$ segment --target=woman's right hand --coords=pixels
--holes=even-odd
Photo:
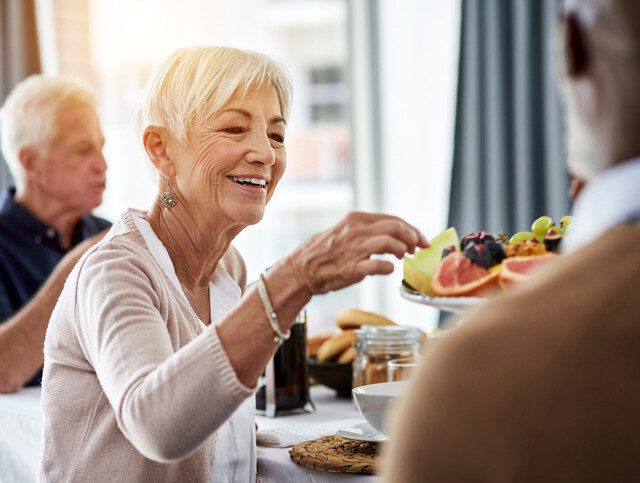
[[[357,212],[351,212],[335,226],[310,238],[284,260],[295,272],[300,282],[309,292],[309,296],[326,293],[344,288],[359,282],[368,275],[390,274],[394,268],[391,262],[370,257],[381,254],[392,254],[400,259],[407,253],[413,253],[417,247],[423,248],[428,246],[428,241],[419,230],[397,217],[388,215]]]
[[[283,333],[289,330],[297,315],[309,301],[312,296],[344,288],[359,282],[368,275],[392,273],[394,266],[391,262],[371,257],[377,254],[394,254],[399,260],[407,253],[411,253],[418,247],[428,247],[428,242],[420,231],[399,218],[387,215],[352,212],[333,227],[312,237],[263,275],[271,305]],[[252,388],[278,346],[257,289],[249,290],[242,302],[223,320],[216,325],[218,336],[240,381]]]

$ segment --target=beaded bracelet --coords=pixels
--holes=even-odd
[[[291,331],[289,330],[285,333],[283,333],[277,320],[277,316],[273,309],[271,302],[268,295],[266,285],[264,279],[264,275],[262,273],[257,281],[258,291],[261,299],[270,325],[275,335],[273,341],[280,346],[290,338]]]

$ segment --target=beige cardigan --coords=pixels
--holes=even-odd
[[[46,336],[42,403],[45,421],[40,479],[46,481],[208,481],[214,453],[214,433],[252,391],[238,380],[213,325],[206,328],[166,276],[149,251],[132,218],[133,210],[128,210],[112,228],[103,240],[85,254],[69,276],[52,316]],[[247,279],[244,263],[236,250],[231,248],[220,262],[244,291]]]

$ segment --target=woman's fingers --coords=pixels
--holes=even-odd
[[[403,242],[389,235],[378,235],[368,239],[359,247],[357,252],[358,258],[367,258],[373,254],[384,254],[388,253],[393,254],[396,258],[400,259],[409,251],[409,247]]]
[[[385,219],[379,220],[367,226],[366,229],[371,235],[386,234],[391,236],[403,242],[408,247],[407,251],[414,251],[415,248],[421,246],[421,242],[427,242],[423,235],[415,228],[398,218],[394,219]]]
[[[409,245],[414,245],[418,247],[424,248],[429,246],[427,239],[417,228],[409,224],[397,216],[383,214],[360,212],[350,212],[343,220],[341,224],[351,228],[360,227],[364,227],[372,232],[395,234]]]
[[[311,238],[288,258],[290,263],[295,269],[297,276],[313,295],[346,287],[358,282],[368,275],[387,274],[393,272],[393,264],[387,261],[376,259],[371,259],[371,255],[392,254],[400,260],[407,252],[413,253],[417,247],[428,247],[428,242],[421,232],[400,218],[388,215],[357,212],[351,212],[334,227]]]
[[[357,211],[353,211],[346,215],[343,221],[347,223],[371,223],[382,220],[402,220],[394,215],[390,215],[378,213],[372,213]]]
[[[356,263],[355,267],[355,271],[360,280],[369,275],[387,275],[393,272],[394,268],[393,264],[387,261],[376,259],[364,259]]]
[[[414,229],[418,232],[419,236],[419,238],[418,247],[422,248],[426,248],[430,246],[430,245],[425,235],[416,228],[414,226]]]
[[[340,224],[355,226],[363,224],[368,225],[380,222],[395,223],[395,224],[407,227],[417,235],[419,240],[419,246],[428,246],[428,242],[425,236],[415,227],[409,224],[397,216],[384,214],[360,212],[355,211],[350,213],[344,218]]]

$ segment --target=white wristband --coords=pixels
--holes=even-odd
[[[283,333],[277,320],[277,316],[273,309],[272,305],[267,292],[263,274],[261,274],[257,282],[258,290],[261,299],[270,325],[275,335],[273,340],[277,345],[282,345],[284,341],[288,340],[290,336],[290,329],[285,333]]]

